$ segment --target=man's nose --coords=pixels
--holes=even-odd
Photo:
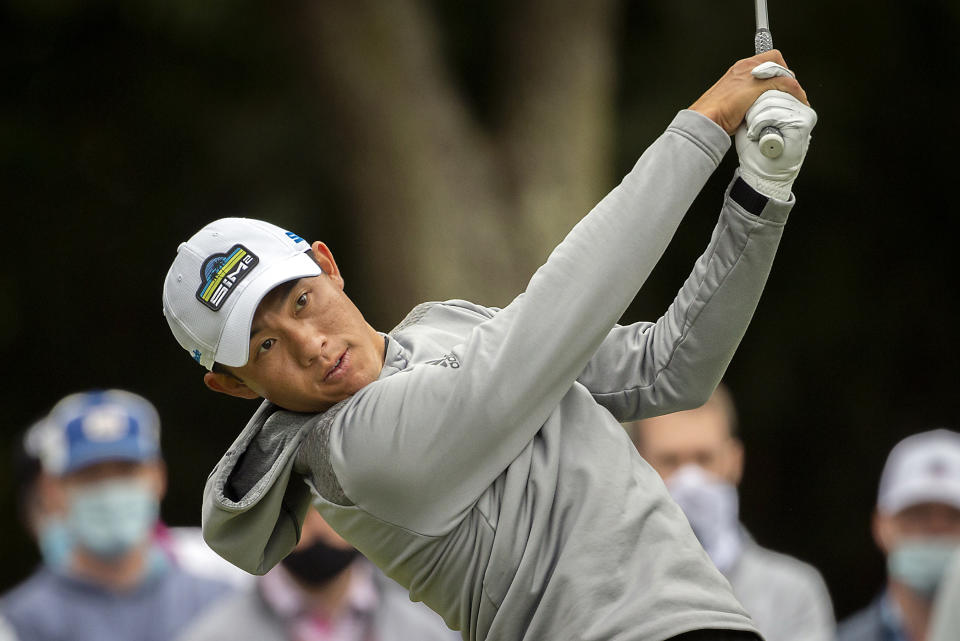
[[[315,328],[298,324],[298,326],[291,329],[291,337],[293,341],[295,356],[302,366],[306,367],[312,365],[318,360],[322,360],[325,345],[327,340],[325,334],[316,330]]]

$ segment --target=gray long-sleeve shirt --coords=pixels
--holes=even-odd
[[[385,363],[379,379],[321,415],[294,414],[265,403],[211,474],[204,497],[204,531],[210,546],[248,571],[265,572],[293,547],[312,489],[324,518],[363,553],[469,639],[535,639],[660,640],[692,629],[756,629],[704,552],[657,475],[638,455],[618,422],[697,406],[706,400],[722,376],[756,307],[792,203],[765,199],[737,178],[731,185],[709,245],[666,313],[654,324],[615,325],[659,259],[684,214],[730,145],[728,134],[698,113],[682,110],[621,183],[577,225],[532,278],[525,292],[500,312],[459,300],[421,305],[387,337]]]
[[[740,558],[727,574],[735,595],[750,614],[758,628],[768,641],[833,641],[836,637],[836,626],[829,592],[819,572],[812,566],[793,557],[764,548],[748,537]]]

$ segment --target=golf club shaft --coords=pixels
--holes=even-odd
[[[770,31],[766,0],[755,0],[756,23],[755,42],[755,53],[759,54],[771,50],[773,46],[772,35]],[[776,127],[768,126],[761,131],[760,138],[761,151],[768,157],[775,158],[781,154],[784,144],[782,133]]]

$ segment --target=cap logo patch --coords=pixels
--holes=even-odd
[[[215,311],[219,311],[234,289],[258,263],[258,257],[240,244],[236,244],[228,252],[221,254],[213,254],[204,261],[201,267],[201,284],[196,294],[197,299],[207,307]]]
[[[127,432],[129,424],[127,414],[121,409],[110,405],[91,409],[83,419],[82,428],[84,436],[91,441],[102,442],[120,440]]]

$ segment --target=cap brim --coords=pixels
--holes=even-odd
[[[903,486],[899,491],[888,494],[878,505],[879,511],[891,514],[895,514],[912,506],[927,503],[936,503],[948,505],[960,510],[960,481],[948,481],[939,479],[935,482],[916,483]]]
[[[243,291],[236,293],[239,297],[231,310],[222,330],[215,357],[215,361],[231,367],[241,367],[248,362],[251,324],[258,305],[271,290],[284,283],[301,278],[318,276],[323,272],[310,255],[306,252],[293,255],[272,265],[247,283]]]
[[[61,473],[69,474],[83,468],[105,462],[120,461],[143,463],[159,459],[160,454],[156,448],[144,449],[130,439],[126,439],[115,443],[87,443],[74,448],[69,454],[69,458]]]

